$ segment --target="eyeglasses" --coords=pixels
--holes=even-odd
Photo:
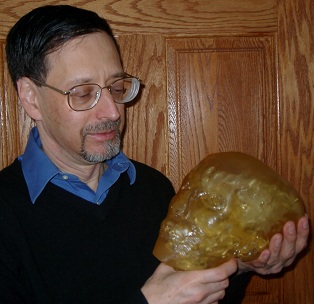
[[[125,76],[114,81],[111,85],[102,87],[99,85],[94,83],[77,85],[73,87],[68,91],[64,91],[32,78],[28,77],[35,82],[43,86],[51,89],[63,95],[67,95],[68,104],[71,109],[75,111],[85,111],[91,109],[96,106],[100,98],[103,89],[108,89],[113,98],[114,102],[120,104],[124,104],[129,102],[133,100],[137,95],[139,91],[140,85],[140,79],[131,75],[125,73]]]

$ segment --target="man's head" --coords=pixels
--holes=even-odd
[[[8,34],[6,47],[8,66],[22,105],[27,114],[36,122],[44,151],[59,167],[77,166],[102,162],[115,156],[120,151],[120,135],[124,126],[124,103],[130,101],[137,94],[139,87],[139,80],[126,74],[123,69],[120,53],[112,32],[106,21],[93,12],[65,5],[59,6],[46,6],[35,9],[20,19]]]
[[[100,17],[94,12],[67,5],[61,5],[57,6],[47,5],[33,10],[21,18],[13,27],[8,34],[6,42],[6,54],[9,71],[15,86],[18,79],[22,77],[31,77],[40,81],[44,82],[50,67],[47,65],[46,56],[62,47],[65,43],[75,38],[80,36],[97,32],[104,32],[110,37],[119,51],[118,46],[111,29],[106,20]]]

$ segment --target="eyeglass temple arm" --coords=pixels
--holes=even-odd
[[[31,77],[29,77],[31,80],[45,87],[47,87],[51,89],[64,95],[66,95],[70,94],[70,91],[64,91],[49,85],[38,80]]]
[[[141,81],[141,79],[137,77],[127,73],[125,73],[125,76],[128,77],[137,79],[140,83]]]

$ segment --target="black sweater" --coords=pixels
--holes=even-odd
[[[19,161],[16,160],[12,165],[0,172],[0,303],[33,303],[48,304],[53,303],[116,304],[147,303],[140,291],[140,289],[153,272],[159,263],[153,256],[152,252],[159,230],[160,223],[166,215],[169,202],[174,194],[171,182],[159,172],[145,165],[134,162],[137,172],[136,182],[130,186],[128,175],[124,173],[110,190],[106,200],[99,206],[86,201],[50,183],[46,187],[34,204],[31,203]]]

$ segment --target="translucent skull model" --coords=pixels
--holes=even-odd
[[[245,261],[255,259],[262,250],[268,246],[269,239],[274,233],[281,232],[284,223],[288,220],[297,221],[305,212],[301,198],[288,182],[283,179],[274,171],[257,159],[248,155],[237,152],[224,152],[210,155],[198,164],[185,178],[180,189],[171,202],[167,217],[162,223],[159,236],[154,249],[154,255],[161,261],[177,269],[183,270],[202,269],[216,266],[233,257],[239,258]]]

